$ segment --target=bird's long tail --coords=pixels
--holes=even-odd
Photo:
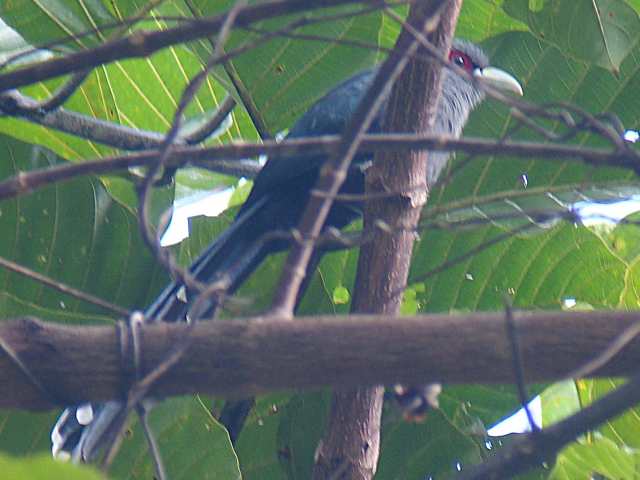
[[[260,265],[266,254],[274,249],[273,244],[265,240],[260,229],[256,229],[256,218],[264,213],[263,205],[268,200],[266,196],[241,212],[230,227],[217,238],[198,258],[192,265],[189,273],[199,282],[206,285],[214,282],[220,285],[222,291],[213,292],[201,301],[196,313],[198,317],[209,315],[217,308],[219,299],[226,294],[232,294],[253,271]],[[103,447],[114,441],[126,418],[125,410],[123,402],[113,401],[98,405],[85,404],[68,408],[61,414],[51,433],[52,452],[55,457],[64,458],[71,458],[75,461],[91,461]],[[194,314],[192,297],[198,294],[175,281],[168,285],[158,298],[145,311],[145,321],[184,321]]]

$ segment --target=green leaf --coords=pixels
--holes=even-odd
[[[150,425],[158,442],[168,476],[173,479],[241,479],[238,461],[226,430],[215,420],[206,404],[198,396],[167,399],[153,409],[150,415]],[[149,455],[147,444],[140,426],[136,424],[134,428],[128,430],[110,472],[116,478],[148,479],[154,477],[154,468]]]
[[[552,43],[576,59],[595,64],[618,73],[621,63],[637,47],[640,40],[640,19],[637,12],[624,0],[578,0],[570,2],[559,0],[544,2],[544,6],[536,10],[530,9],[529,0],[506,0],[504,6],[505,12],[528,24],[532,32],[540,39]]]
[[[456,36],[475,42],[480,42],[490,37],[510,31],[526,31],[528,28],[526,24],[508,15],[503,9],[504,0],[476,0],[463,2],[461,12],[458,21],[456,32]]]
[[[0,16],[30,43],[37,46],[49,44],[56,41],[55,48],[67,50],[97,46],[106,38],[106,32],[94,29],[103,24],[113,24],[114,19],[100,1],[76,2],[66,2],[59,0],[11,0],[3,3],[0,7]]]
[[[50,456],[40,455],[31,457],[15,458],[0,453],[0,468],[3,478],[13,480],[25,479],[36,480],[98,480],[106,478],[93,468],[86,466],[81,466],[63,463],[53,460]]]
[[[640,409],[638,406],[631,408],[622,415],[609,420],[599,427],[598,432],[621,447],[628,447],[636,449],[640,449]],[[582,405],[585,406],[606,394],[618,386],[624,383],[624,380],[618,379],[599,379],[597,380],[580,380],[578,383],[578,391]]]
[[[381,456],[376,477],[384,479],[399,478],[415,479],[430,478],[444,478],[451,477],[458,471],[464,469],[467,465],[479,462],[483,457],[483,451],[476,440],[458,428],[441,411],[432,411],[423,423],[397,422],[383,424]]]
[[[259,41],[261,34],[234,30],[226,45],[228,52],[249,42],[258,43],[255,47],[232,59],[226,72],[233,74],[236,87],[245,94],[243,98],[262,120],[272,135],[287,128],[314,102],[340,81],[373,64],[378,55],[377,50],[380,35],[387,39],[385,44],[390,45],[393,29],[384,31],[382,17],[379,12],[362,15],[337,18],[338,14],[362,10],[362,5],[354,5],[304,12],[304,17],[310,23],[295,31],[296,34],[316,37],[316,39],[294,39],[279,35],[266,41]],[[209,15],[222,12],[234,3],[228,0],[223,1],[200,0],[192,3],[200,15]],[[303,16],[299,14],[256,23],[252,26],[260,31],[277,32]],[[209,57],[211,50],[210,45],[200,42],[193,48],[203,60]],[[356,41],[368,46],[361,48],[341,44],[340,42]]]
[[[579,478],[594,478],[621,479],[619,480],[637,478],[640,468],[640,455],[636,452],[626,450],[616,446],[614,442],[605,438],[599,438],[587,443],[575,443],[566,448],[558,455],[556,463],[548,478],[555,480],[571,480]]]
[[[343,286],[338,286],[333,291],[333,302],[336,304],[347,304],[350,300],[350,294],[348,289]]]
[[[292,395],[278,393],[261,396],[256,399],[256,404],[250,413],[235,446],[240,462],[242,472],[244,480],[278,480],[286,477],[285,471],[286,465],[290,460],[289,452],[281,445],[281,423],[285,422],[284,418],[288,413],[288,404]]]
[[[173,121],[174,113],[184,89],[191,78],[201,70],[202,64],[197,55],[182,46],[175,46],[163,50],[147,58],[114,62],[95,69],[65,104],[65,109],[119,125],[159,133],[165,133]],[[97,26],[108,26],[119,20],[97,1],[91,2],[91,8],[68,7],[56,0],[41,2],[21,1],[0,3],[0,15],[26,39],[33,44],[62,35],[78,35]],[[71,161],[99,158],[119,153],[116,149],[15,118],[3,117],[0,121],[0,132],[22,140],[42,145]],[[184,121],[188,129],[210,117],[227,94],[226,88],[209,75],[186,110]],[[257,136],[250,119],[242,107],[238,106],[230,115],[222,130],[208,139],[205,143],[214,144],[226,143],[233,139],[256,140]],[[136,197],[131,183],[112,177],[103,181],[113,196],[131,208],[135,208]],[[149,19],[135,28],[162,29],[167,25],[156,16],[181,14],[174,2],[168,2],[164,9],[151,11]],[[57,79],[23,88],[22,92],[38,100],[46,98],[64,81]],[[228,177],[209,175],[210,187],[229,184]],[[72,42],[66,47],[75,49],[80,48],[81,42]],[[130,5],[131,12],[137,12],[143,5]],[[101,43],[107,37],[107,33],[99,33]]]
[[[417,299],[426,311],[468,311],[501,309],[504,294],[512,296],[516,305],[523,308],[560,307],[563,298],[569,296],[597,307],[618,306],[620,295],[633,280],[632,264],[610,253],[610,249],[594,231],[565,224],[532,237],[511,237],[423,281],[425,290]],[[619,79],[601,69],[573,61],[566,54],[523,33],[511,33],[496,39],[490,45],[494,65],[509,65],[517,78],[525,79],[525,95],[534,101],[572,101],[591,111],[611,110],[632,128],[638,121],[633,111],[640,108],[639,99],[631,94],[626,85],[637,81],[637,60],[631,57],[623,64]],[[446,189],[436,190],[432,193],[429,208],[444,208],[452,201],[481,199],[486,195],[526,191],[520,178],[526,173],[529,188],[550,189],[579,184],[587,179],[591,182],[629,181],[634,175],[624,170],[608,168],[597,169],[573,162],[561,162],[541,159],[487,156],[475,159],[456,174]],[[429,229],[416,247],[411,272],[411,283],[416,285],[418,279],[430,270],[506,233],[502,227],[485,226],[466,231]],[[473,115],[465,131],[466,135],[499,136],[513,125],[506,109],[487,100]],[[521,140],[537,139],[533,133],[518,132],[514,138]],[[583,145],[592,145],[596,140],[589,136],[583,136],[577,141]],[[586,267],[592,273],[588,276],[581,275]],[[588,94],[597,90],[598,96]],[[457,161],[464,162],[464,154]]]
[[[567,380],[562,382],[557,382],[546,389],[541,393],[542,427],[547,427],[577,412],[581,406],[578,393],[575,382],[571,380]]]
[[[7,234],[0,236],[0,256],[71,286],[126,308],[142,308],[154,298],[168,277],[151,255],[140,237],[137,218],[111,198],[97,178],[85,177],[43,188],[34,193],[0,202],[0,229]],[[3,269],[0,273],[0,318],[6,319],[21,315],[34,315],[48,321],[57,321],[73,324],[90,322],[111,324],[118,315],[46,286],[37,281]],[[0,414],[0,449],[17,453],[36,452],[49,449],[49,433],[55,417],[50,414],[37,415],[3,410]],[[5,161],[0,163],[0,178],[6,178],[19,172],[58,164],[62,160],[41,147],[29,145],[0,135],[0,151]]]
[[[0,236],[0,255],[5,258],[71,286],[127,308],[141,308],[157,293],[167,277],[149,252],[140,236],[136,217],[110,197],[99,181],[93,177],[84,177],[42,188],[33,193],[0,202],[0,229],[11,234]],[[0,277],[3,286],[0,295],[0,315],[4,318],[29,314],[43,318],[71,323],[92,321],[99,322],[112,322],[115,314],[43,285],[36,281],[2,269]],[[0,135],[0,150],[5,161],[0,164],[0,178],[6,178],[31,169],[52,166],[62,162],[54,153]]]

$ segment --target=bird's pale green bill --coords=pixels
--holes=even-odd
[[[500,69],[493,67],[487,67],[483,68],[476,68],[473,73],[473,75],[484,83],[500,90],[513,93],[520,96],[523,96],[523,90],[517,79],[510,74]]]

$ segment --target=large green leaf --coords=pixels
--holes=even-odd
[[[31,194],[0,202],[0,224],[3,232],[12,232],[1,236],[0,255],[52,278],[125,307],[143,307],[157,292],[168,277],[158,266],[141,239],[136,218],[125,208],[113,201],[97,178],[88,177],[52,185]],[[4,270],[0,274],[2,289],[0,293],[0,314],[5,318],[17,315],[32,314],[50,320],[55,319],[70,323],[89,320],[104,322],[114,318],[114,314],[47,287],[17,274]],[[42,148],[0,136],[0,149],[5,160],[0,165],[0,178],[6,178],[27,170],[55,165],[61,161],[56,155]],[[141,288],[130,288],[136,284]]]
[[[411,275],[418,305],[421,311],[469,311],[502,309],[505,294],[520,308],[560,308],[566,296],[599,308],[636,306],[638,300],[635,289],[638,251],[631,247],[636,230],[627,225],[606,231],[562,224],[545,231],[537,228],[537,235],[513,236],[437,274],[422,278],[425,273],[505,233],[510,225],[494,221],[483,227],[470,229],[427,230],[415,250]],[[522,81],[526,97],[536,102],[563,101],[573,102],[592,112],[611,111],[617,114],[629,128],[637,128],[639,103],[632,90],[639,82],[637,56],[629,56],[623,64],[618,78],[597,66],[574,60],[568,54],[525,33],[509,33],[492,40],[488,45],[494,65],[507,66]],[[429,206],[445,208],[448,202],[467,199],[472,206],[486,195],[502,192],[519,194],[525,190],[521,175],[526,175],[529,188],[551,189],[566,185],[579,185],[585,182],[630,181],[634,178],[631,172],[609,168],[597,169],[579,163],[511,158],[500,159],[492,156],[475,159],[456,174],[446,188],[434,192]],[[503,390],[493,391],[486,387],[475,392],[466,387],[445,390],[442,401],[446,411],[454,412],[464,408],[485,421],[495,421],[500,411],[505,414],[516,405],[517,397],[511,393],[511,406]],[[464,134],[496,137],[504,134],[513,123],[506,109],[487,101],[472,117]],[[556,405],[546,401],[547,415],[557,416],[571,406],[564,401]],[[596,145],[597,139],[583,134],[576,141],[584,145]],[[515,136],[519,139],[537,139],[533,134],[522,131]],[[459,156],[458,162],[465,162],[465,156]],[[628,429],[633,423],[622,421]]]
[[[503,9],[504,0],[477,0],[463,2],[462,8],[456,31],[457,36],[476,42],[482,41],[490,37],[506,32],[520,30],[527,31],[527,25],[516,19],[508,15]]]
[[[64,106],[68,110],[128,127],[162,133],[166,132],[173,121],[174,113],[184,89],[191,78],[201,70],[203,64],[196,55],[184,47],[177,46],[163,50],[148,58],[116,62],[95,69]],[[37,46],[46,39],[58,38],[54,32],[66,35],[78,35],[97,26],[113,24],[121,19],[112,15],[98,2],[91,2],[92,8],[82,8],[82,15],[57,1],[39,2],[26,0],[15,2],[1,2],[0,15],[28,41]],[[0,132],[22,140],[46,146],[67,160],[78,161],[119,153],[116,149],[15,118],[3,117],[0,121]],[[226,89],[210,75],[185,112],[185,120],[194,122],[212,114],[227,94]],[[256,134],[251,122],[241,105],[232,112],[224,130],[207,141],[213,145],[236,139],[256,140]],[[110,192],[125,205],[134,206],[136,197],[130,182],[112,177],[103,179]],[[36,99],[46,98],[64,81],[58,79],[24,88],[22,92]],[[149,29],[161,29],[167,26],[157,15],[174,16],[180,13],[169,3],[161,12],[152,11],[141,27]],[[210,188],[223,184],[229,184],[230,180],[219,175],[207,174]],[[98,34],[102,40],[114,34],[110,31]],[[73,44],[67,48],[79,48],[87,45]],[[138,12],[142,5],[131,10]]]
[[[258,42],[255,47],[232,60],[228,70],[233,72],[237,87],[245,93],[244,99],[254,107],[271,134],[287,128],[315,101],[341,80],[372,64],[378,58],[377,49],[381,39],[387,47],[391,43],[394,29],[386,30],[383,26],[382,16],[379,12],[366,15],[349,16],[345,13],[361,10],[361,5],[306,12],[303,17],[313,23],[299,29],[293,33],[317,37],[317,39],[295,39],[278,36],[261,42],[259,33],[234,31],[227,43],[227,51],[250,42]],[[208,15],[222,12],[234,3],[228,0],[223,1],[199,0],[192,3],[198,15]],[[254,28],[275,33],[303,16],[291,15],[286,17],[255,23]],[[209,58],[211,46],[200,42],[195,49],[204,60]],[[357,41],[369,46],[369,48],[356,48],[338,43],[342,41]],[[337,18],[339,13],[345,18]]]
[[[620,416],[609,420],[598,429],[601,434],[622,448],[627,448],[640,449],[640,409],[637,405]],[[624,383],[622,379],[601,379],[597,380],[582,380],[578,382],[578,392],[582,405],[585,406]]]
[[[576,59],[587,61],[617,72],[624,59],[637,47],[640,40],[640,19],[637,12],[625,0],[578,0],[569,2],[560,0],[545,1],[541,10],[531,11],[529,0],[506,0],[504,4],[505,11],[514,17],[528,24],[532,32],[540,39],[552,43]]]
[[[136,217],[110,197],[98,179],[90,177],[53,185],[31,194],[0,202],[0,228],[4,233],[0,238],[0,256],[71,286],[127,308],[142,308],[156,295],[168,277],[159,267],[140,238]],[[0,273],[0,317],[4,319],[22,315],[34,315],[45,320],[69,323],[84,323],[88,322],[111,323],[117,318],[115,314],[66,294],[61,293],[33,280],[3,269]],[[0,449],[20,453],[35,452],[49,448],[49,434],[54,418],[51,414],[35,415],[4,411],[0,415]],[[40,168],[58,164],[60,159],[45,149],[0,136],[0,151],[4,161],[0,163],[0,179],[34,168]]]

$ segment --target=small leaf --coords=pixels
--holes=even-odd
[[[350,295],[349,291],[346,287],[342,286],[337,286],[333,291],[333,296],[332,298],[334,303],[339,305],[342,304],[347,304],[350,300]]]

